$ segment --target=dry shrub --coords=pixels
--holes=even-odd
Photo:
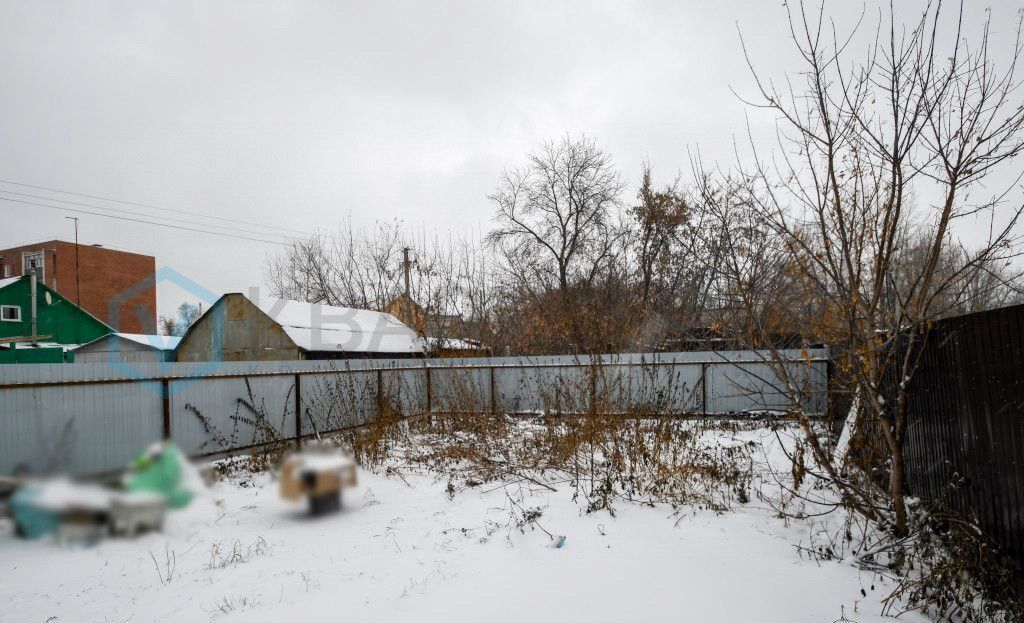
[[[280,466],[288,452],[293,451],[295,447],[294,441],[281,439],[258,447],[236,451],[242,453],[231,457],[232,452],[228,451],[229,456],[213,463],[213,475],[218,480],[245,477],[255,473],[266,472],[276,472]]]
[[[355,460],[360,466],[367,467],[382,465],[393,454],[399,441],[407,437],[407,420],[400,411],[389,403],[385,403],[372,421],[365,425],[349,429],[330,437],[326,443],[344,446],[351,451]]]
[[[217,461],[216,472],[218,477],[228,477],[239,473],[267,471],[278,467],[284,454],[294,446],[294,441],[278,432],[288,429],[287,424],[294,416],[294,411],[286,407],[279,413],[272,413],[268,410],[266,397],[255,393],[248,377],[244,379],[246,394],[235,399],[235,412],[227,417],[230,427],[226,428],[217,425],[214,420],[191,403],[186,403],[183,408],[197,420],[205,433],[206,439],[200,448],[205,454],[227,456],[226,460]],[[284,400],[285,405],[291,405],[294,388],[290,388]]]
[[[364,468],[395,468],[410,467],[428,470],[448,480],[450,493],[491,482],[522,483],[553,490],[565,485],[588,512],[606,510],[614,515],[614,502],[622,500],[645,504],[666,503],[678,507],[688,505],[726,511],[735,502],[746,503],[752,472],[752,461],[748,444],[724,445],[704,434],[724,423],[707,420],[624,415],[545,415],[521,416],[474,413],[427,414],[403,419],[387,412],[370,425],[340,434],[340,443],[351,449]]]
[[[872,521],[855,511],[850,500],[834,487],[805,453],[805,446],[796,439],[789,456],[790,472],[773,471],[774,491],[758,496],[783,517],[810,520],[810,544],[796,548],[801,554],[818,561],[852,560],[858,567],[887,579],[893,588],[882,599],[883,615],[898,617],[905,612],[920,611],[936,620],[957,623],[1024,623],[1024,608],[1020,570],[1009,556],[980,528],[976,518],[962,516],[950,510],[942,498],[928,505],[916,500],[911,503],[907,534],[896,536],[890,526]],[[827,521],[829,513],[837,510],[843,514]],[[959,484],[951,482],[946,492],[952,493]]]
[[[1020,595],[1021,578],[1012,560],[978,528],[976,521],[968,521],[941,505],[927,510],[919,510],[912,519],[912,529],[906,543],[879,556],[878,561],[896,571],[899,576],[896,588],[884,601],[886,614],[899,615],[908,610],[920,610],[941,620],[975,623],[991,622],[1012,623],[1024,622],[1024,598]]]

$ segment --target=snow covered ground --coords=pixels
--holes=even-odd
[[[620,503],[613,518],[606,512],[584,514],[566,491],[526,490],[521,484],[488,484],[449,495],[445,482],[429,474],[404,472],[401,477],[361,472],[359,488],[348,492],[341,514],[309,519],[301,507],[281,501],[271,475],[239,475],[221,481],[185,510],[170,515],[164,532],[127,540],[108,539],[89,549],[62,550],[52,540],[24,541],[13,538],[9,525],[0,529],[0,622],[238,621],[253,622],[382,621],[727,621],[769,623],[829,622],[846,619],[863,623],[881,621],[879,599],[888,592],[880,579],[845,562],[816,562],[800,557],[794,544],[807,542],[810,524],[779,519],[756,501],[724,514],[694,508],[679,516],[666,506],[645,507]],[[559,550],[541,530],[515,527],[506,493],[524,493],[524,507],[546,507],[538,523],[551,533],[568,537]],[[915,613],[900,618],[911,623],[927,620]]]

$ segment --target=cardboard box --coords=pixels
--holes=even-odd
[[[280,482],[280,491],[283,499],[296,501],[308,496],[319,497],[341,491],[345,488],[355,486],[357,482],[355,463],[350,458],[340,455],[312,453],[300,453],[288,457],[282,466]]]

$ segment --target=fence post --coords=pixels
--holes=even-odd
[[[431,368],[429,365],[425,365],[425,380],[426,402],[426,410],[428,414],[432,413],[432,387]]]
[[[597,382],[598,364],[592,361],[590,367],[590,374],[589,401],[588,411],[592,415],[597,415]]]
[[[378,368],[376,371],[376,396],[377,410],[376,417],[379,418],[383,412],[383,379],[382,370]]]
[[[701,362],[701,384],[702,406],[702,412],[704,416],[708,416],[708,402],[707,379],[707,362]]]
[[[171,436],[171,419],[170,415],[171,411],[170,398],[170,380],[166,377],[161,379],[162,405],[162,424],[163,436],[165,440],[170,440]]]
[[[495,389],[495,369],[492,365],[489,369],[490,403],[490,411],[492,415],[497,413]]]
[[[294,376],[294,385],[295,431],[296,446],[301,449],[302,439],[301,391],[301,375],[297,372]]]

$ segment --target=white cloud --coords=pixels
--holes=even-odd
[[[709,160],[730,161],[733,137],[745,135],[744,108],[729,88],[749,93],[752,87],[735,26],[741,25],[760,67],[778,76],[795,65],[785,38],[785,12],[779,2],[466,2],[207,2],[137,3],[0,1],[0,178],[303,230],[334,226],[349,214],[356,223],[396,217],[442,229],[487,223],[492,211],[486,200],[502,167],[515,165],[544,139],[584,131],[608,149],[631,182],[637,178],[641,160],[649,158],[664,181],[688,166],[687,148],[698,145]],[[82,239],[149,253],[214,290],[235,292],[260,283],[265,245],[82,216]],[[0,244],[71,235],[61,211],[22,208],[0,204]],[[861,10],[836,2],[829,10],[848,24]],[[753,114],[755,131],[769,129],[771,119]],[[993,9],[1009,19],[1016,9],[1008,2]],[[168,313],[180,302],[163,298],[159,308]]]

